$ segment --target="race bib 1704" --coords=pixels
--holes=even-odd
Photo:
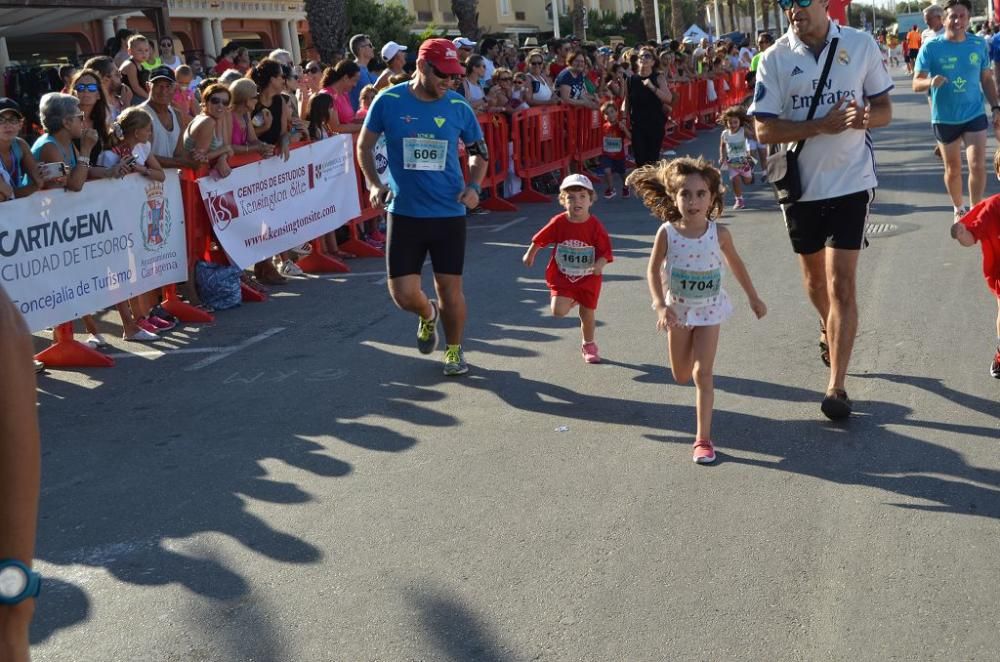
[[[405,137],[403,141],[404,159],[404,169],[409,170],[440,171],[445,170],[448,151],[448,141],[426,138]]]
[[[669,291],[673,300],[691,306],[709,305],[720,295],[721,281],[721,269],[695,270],[672,267],[670,271]]]

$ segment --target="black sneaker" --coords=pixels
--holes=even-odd
[[[840,420],[848,418],[852,411],[852,403],[845,391],[840,389],[830,389],[823,400],[821,406],[821,410],[825,416],[832,420]]]
[[[179,323],[179,319],[166,311],[160,304],[152,308],[150,314],[175,325]]]
[[[998,346],[996,353],[992,361],[990,372],[991,376],[995,378],[1000,379],[1000,346]]]
[[[432,319],[426,320],[422,317],[418,316],[417,342],[417,347],[420,352],[424,354],[431,354],[437,347],[437,339],[436,328],[439,316],[439,310],[437,304],[434,300],[429,300],[434,311],[434,315]]]

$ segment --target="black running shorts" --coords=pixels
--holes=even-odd
[[[966,133],[984,131],[988,128],[989,124],[985,113],[968,122],[961,124],[946,124],[936,123],[932,124],[933,130],[936,138],[938,142],[947,145],[959,139]]]
[[[389,213],[386,252],[386,259],[389,278],[421,274],[426,255],[430,255],[434,274],[463,275],[466,239],[466,217],[436,218],[419,218]]]
[[[864,231],[868,216],[870,204],[874,196],[874,190],[870,189],[855,193],[828,199],[796,202],[783,206],[783,214],[794,252],[798,254],[813,254],[826,247],[850,250],[860,250],[864,241]]]

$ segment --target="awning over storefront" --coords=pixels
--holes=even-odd
[[[11,37],[26,36],[55,30],[65,26],[101,19],[107,17],[139,11],[152,20],[159,34],[165,33],[168,19],[168,0],[22,0],[18,1],[0,0],[0,37]]]

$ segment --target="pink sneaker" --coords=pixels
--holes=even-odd
[[[710,440],[698,440],[694,443],[693,462],[700,464],[708,464],[713,463],[716,459],[713,445]]]
[[[139,328],[152,334],[156,334],[159,330],[156,326],[146,319],[136,319],[136,324]]]
[[[601,361],[596,343],[592,342],[582,344],[581,351],[584,361],[589,364],[597,364]]]
[[[147,319],[159,331],[164,331],[173,329],[176,325],[154,315],[150,315]]]

